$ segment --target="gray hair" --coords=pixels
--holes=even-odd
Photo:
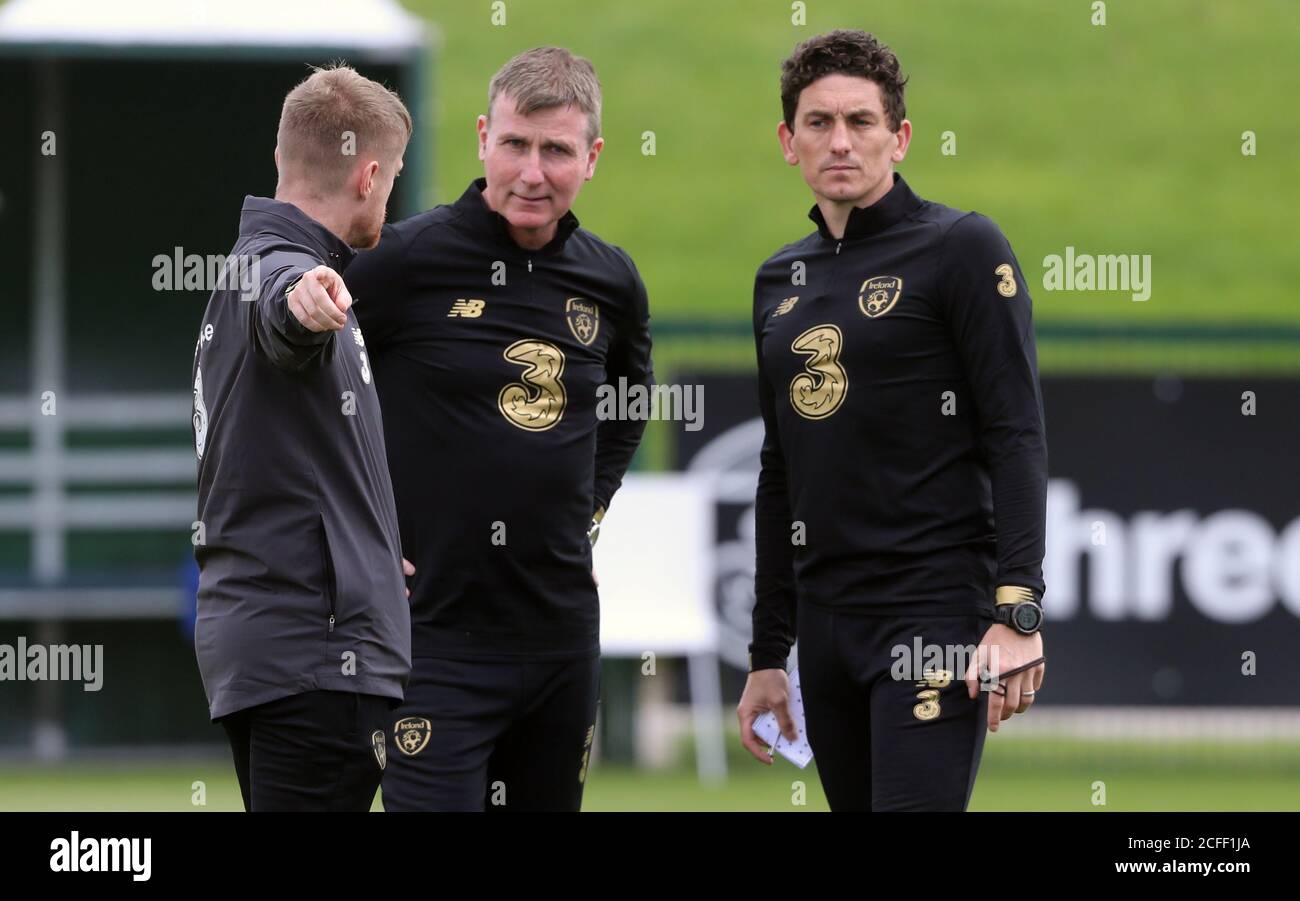
[[[488,113],[489,123],[493,104],[499,95],[505,94],[514,99],[517,111],[526,116],[544,109],[574,105],[587,114],[588,121],[587,136],[589,147],[600,136],[601,90],[594,68],[589,60],[575,55],[562,47],[540,47],[522,53],[509,60],[490,80],[488,92]]]

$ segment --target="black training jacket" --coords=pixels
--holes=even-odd
[[[360,254],[348,276],[372,352],[405,556],[417,566],[412,591],[414,656],[494,660],[589,658],[599,651],[599,605],[587,532],[594,510],[610,504],[643,434],[644,420],[598,419],[598,387],[604,384],[648,385],[652,380],[648,304],[645,288],[628,254],[580,227],[571,210],[560,220],[554,240],[536,252],[523,249],[509,237],[504,219],[485,204],[480,178],[456,201],[385,227],[378,248]]]
[[[817,206],[810,213],[818,231],[778,251],[759,268],[754,289],[754,320],[764,432],[756,513],[756,605],[753,616],[752,669],[783,666],[797,631],[795,598],[824,608],[879,614],[926,615],[992,613],[996,601],[1042,597],[1047,453],[1029,291],[1007,240],[990,219],[920,199],[896,173],[893,188],[873,206],[852,209],[842,240],[831,236]]]
[[[393,493],[386,465],[380,410],[364,337],[352,311],[343,330],[314,333],[302,327],[287,308],[286,292],[304,272],[324,263],[341,273],[356,254],[345,242],[290,203],[249,196],[244,202],[238,239],[228,259],[228,272],[242,260],[252,289],[245,294],[237,277],[213,291],[203,318],[193,364],[194,431],[198,465],[198,523],[195,541],[200,574],[195,646],[212,719],[281,697],[318,689],[365,693],[400,700],[410,673],[410,615],[405,595]]]

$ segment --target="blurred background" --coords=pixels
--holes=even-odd
[[[1300,810],[1300,253],[1299,8],[1286,0],[1094,2],[692,2],[253,0],[10,0],[0,5],[0,272],[0,644],[103,646],[100,690],[74,682],[0,680],[0,809],[239,809],[239,794],[221,730],[209,723],[192,647],[194,476],[188,376],[207,289],[158,290],[160,269],[231,248],[244,194],[274,194],[273,146],[281,99],[314,65],[342,59],[401,92],[417,122],[389,219],[455,199],[480,171],[473,132],[491,74],[515,52],[556,43],[592,60],[603,83],[605,152],[574,209],[586,227],[631,253],[649,288],[659,381],[705,387],[703,428],[653,421],[595,552],[603,598],[604,692],[587,810],[824,810],[813,767],[760,766],[740,753],[735,722],[752,601],[752,508],[759,442],[750,315],[753,271],[775,249],[808,233],[811,195],[777,148],[779,64],[797,41],[839,26],[869,29],[903,61],[915,138],[901,170],[920,196],[991,216],[1010,238],[1033,294],[1051,457],[1045,686],[1035,709],[988,738],[972,810]],[[1135,258],[1149,281],[1105,290],[1051,282],[1053,262],[1091,255]]]

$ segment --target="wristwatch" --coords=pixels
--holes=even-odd
[[[1021,586],[1004,585],[997,588],[995,599],[996,605],[994,617],[996,622],[1009,626],[1024,635],[1034,634],[1041,629],[1044,618],[1043,609],[1039,603],[1037,594],[1031,589]]]

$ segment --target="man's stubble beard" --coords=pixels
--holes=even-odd
[[[374,249],[377,245],[381,236],[381,232],[376,231],[371,233],[366,234],[361,240],[349,242],[350,246],[355,250],[363,251]]]
[[[363,226],[356,228],[347,242],[354,250],[370,250],[377,246],[382,234],[382,228],[386,220],[386,206],[379,216],[378,222],[373,224],[367,223]]]

